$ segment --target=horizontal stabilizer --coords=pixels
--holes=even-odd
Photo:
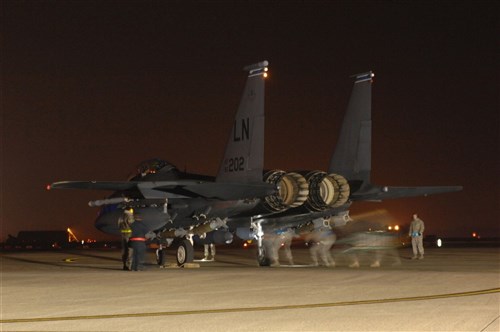
[[[392,199],[410,197],[424,196],[443,193],[460,191],[464,188],[461,186],[437,186],[415,187],[390,187],[386,186],[382,187],[376,186],[371,186],[363,190],[359,191],[351,195],[351,199],[354,201],[380,201],[388,199]]]

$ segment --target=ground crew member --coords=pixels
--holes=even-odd
[[[118,226],[120,230],[121,236],[121,251],[122,249],[121,255],[123,266],[123,270],[130,270],[131,266],[132,254],[133,249],[129,245],[129,240],[132,232],[131,227],[135,220],[133,214],[133,208],[127,208],[119,219],[118,222]]]
[[[412,242],[413,255],[412,259],[424,259],[423,237],[424,227],[424,222],[418,218],[417,214],[413,214],[413,219],[410,225],[409,236],[411,236]]]
[[[336,240],[336,234],[332,231],[331,226],[321,219],[313,220],[316,227],[309,236],[310,243],[310,253],[312,261],[314,266],[319,266],[318,253],[325,266],[330,267],[335,267],[335,262],[332,257],[330,250]],[[316,226],[321,225],[318,227]]]
[[[276,233],[269,231],[271,232],[265,232],[265,233],[262,239],[262,244],[264,248],[265,259],[266,263],[264,264],[274,267],[279,266],[279,258],[277,249],[275,245],[276,237],[277,237]]]
[[[148,232],[146,225],[137,218],[134,223],[131,224],[131,236],[129,242],[133,250],[131,270],[136,271],[143,270],[143,264],[146,251],[146,235]]]
[[[283,248],[285,252],[285,257],[287,258],[289,265],[294,265],[293,256],[292,257],[291,247],[292,239],[296,236],[294,228],[288,228],[285,230],[281,230],[277,231],[277,235],[274,242],[274,249],[276,252],[276,258],[278,266],[279,264],[279,256],[278,252],[280,248]]]
[[[212,244],[204,244],[204,256],[203,260],[206,261],[210,261],[208,260],[214,261],[216,252],[215,244],[211,243]],[[212,256],[211,257],[211,258],[208,257]]]

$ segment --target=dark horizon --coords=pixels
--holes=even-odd
[[[416,211],[426,223],[427,234],[468,237],[473,231],[484,237],[499,237],[499,156],[498,3],[492,1],[420,3],[402,1],[354,2],[337,1],[250,3],[243,2],[185,3],[70,1],[4,1],[1,5],[2,16],[1,201],[1,241],[23,230],[47,230],[72,228],[78,237],[103,239],[110,238],[93,228],[97,209],[86,206],[89,201],[105,197],[109,192],[64,190],[45,191],[46,184],[64,180],[124,180],[141,161],[156,157],[170,161],[181,170],[215,176],[246,79],[242,67],[265,59],[270,62],[266,91],[265,169],[326,169],[335,145],[352,86],[351,75],[374,70],[372,111],[373,129],[372,179],[375,184],[397,186],[464,185],[462,192],[374,203],[354,203],[350,214],[385,208],[399,225],[408,224]]]

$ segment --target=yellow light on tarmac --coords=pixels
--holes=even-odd
[[[400,227],[399,229],[399,225],[396,225],[394,228],[394,230],[399,231]]]
[[[263,74],[264,78],[267,78],[268,77],[268,73],[266,72]]]
[[[388,230],[392,230],[392,226],[388,226]]]

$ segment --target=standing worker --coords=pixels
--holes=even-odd
[[[128,208],[124,210],[123,215],[119,218],[118,222],[118,226],[120,230],[121,236],[121,251],[122,249],[121,255],[123,266],[123,270],[130,270],[131,268],[132,253],[132,249],[129,245],[129,241],[132,232],[131,227],[135,220],[133,214],[133,208]]]
[[[336,236],[331,227],[328,221],[324,220],[322,217],[313,221],[315,225],[315,229],[311,232],[307,238],[310,242],[310,253],[312,261],[314,266],[319,266],[318,257],[318,253],[324,265],[328,267],[335,267],[335,262],[331,255],[330,250],[336,240]]]
[[[412,259],[424,259],[423,237],[424,227],[424,221],[418,218],[417,214],[413,214],[413,219],[410,225],[409,236],[411,236],[412,242],[413,255]]]
[[[215,245],[214,243],[209,243],[211,244],[204,244],[204,258],[201,260],[206,261],[214,261],[216,252]],[[211,255],[211,259],[210,257]]]
[[[288,229],[282,230],[277,231],[277,236],[275,240],[274,247],[274,251],[275,249],[278,254],[279,249],[282,248],[284,249],[285,256],[289,264],[293,266],[294,264],[291,248],[292,241],[295,236],[296,236],[295,231],[294,229],[289,227]]]
[[[133,250],[133,256],[132,261],[131,270],[136,271],[143,270],[143,266],[144,258],[146,251],[146,235],[148,232],[146,225],[139,219],[135,219],[135,222],[131,226],[131,231],[132,229],[130,240],[130,244]]]

